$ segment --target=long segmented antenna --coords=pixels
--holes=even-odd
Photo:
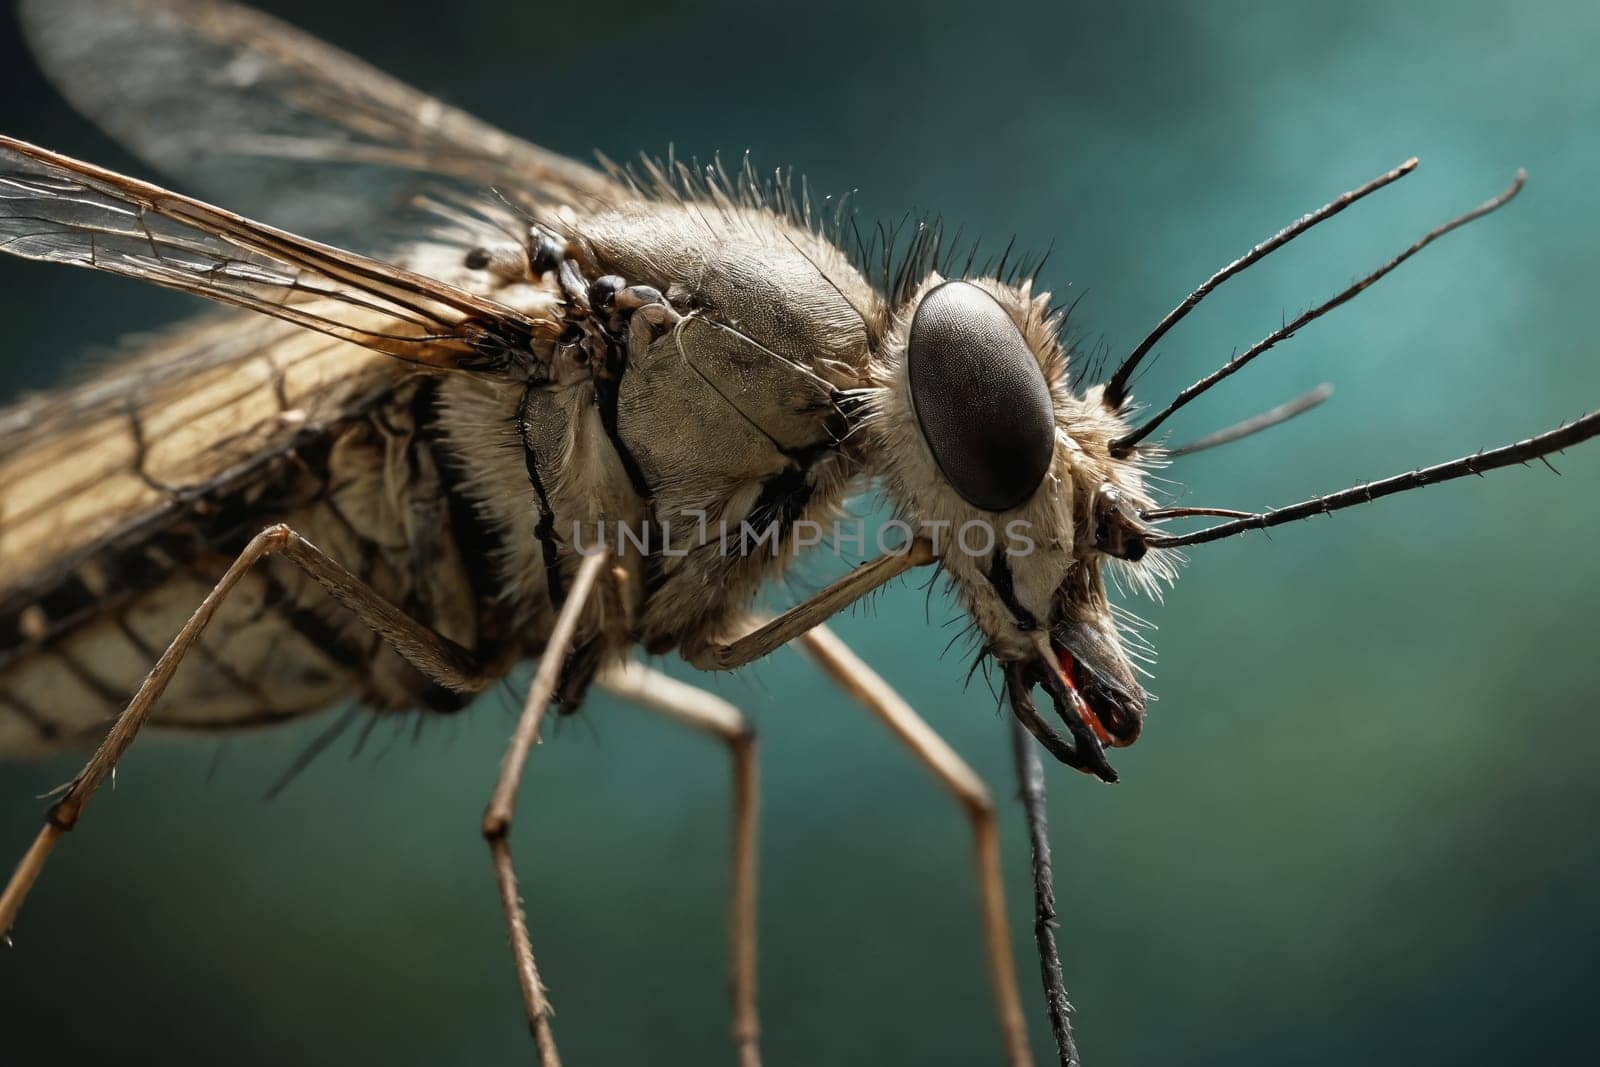
[[[1140,511],[1140,517],[1147,521],[1155,521],[1179,518],[1207,516],[1237,519],[1246,519],[1254,517],[1255,513],[1234,509],[1214,507],[1186,506],[1176,506]]]
[[[1475,208],[1435,228],[1379,268],[1363,277],[1325,302],[1303,313],[1231,359],[1216,370],[1182,390],[1174,400],[1141,425],[1110,443],[1110,451],[1113,456],[1124,456],[1175,412],[1203,393],[1282,341],[1291,337],[1301,328],[1354,298],[1440,237],[1499,208],[1516,196],[1526,182],[1526,172],[1519,169],[1512,183],[1505,191]]]
[[[1207,295],[1225,281],[1312,228],[1368,195],[1390,184],[1414,170],[1418,164],[1417,157],[1412,157],[1392,170],[1353,190],[1348,191],[1317,210],[1303,216],[1212,275],[1166,315],[1150,334],[1129,355],[1108,380],[1102,395],[1103,403],[1112,410],[1120,408],[1127,397],[1131,376],[1156,343],[1192,310]]]
[[[1171,457],[1189,455],[1248,437],[1288,421],[1326,401],[1334,391],[1331,383],[1322,383],[1313,389],[1284,403],[1183,445],[1169,449],[1166,454]]]
[[[1600,411],[1595,411],[1563,426],[1522,441],[1314,498],[1281,509],[1251,514],[1186,534],[1147,533],[1143,539],[1149,547],[1174,548],[1216,541],[1252,530],[1259,530],[1369,502],[1390,495],[1515,464],[1524,464],[1600,435]],[[1198,515],[1215,509],[1165,509],[1145,513],[1145,518],[1176,517],[1180,511]]]

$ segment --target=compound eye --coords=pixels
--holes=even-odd
[[[910,327],[907,356],[910,392],[919,427],[943,476],[957,493],[971,505],[989,512],[1005,511],[1028,501],[1043,480],[1053,455],[1055,431],[1053,402],[1039,363],[1008,313],[989,293],[970,283],[955,281],[936,286],[920,302]]]

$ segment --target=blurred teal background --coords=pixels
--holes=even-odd
[[[867,220],[930,208],[997,242],[1056,248],[1044,280],[1081,300],[1073,329],[1122,353],[1199,279],[1287,221],[1415,153],[1420,171],[1230,284],[1169,339],[1140,396],[1155,402],[1527,167],[1531,183],[1515,206],[1450,238],[1183,413],[1174,436],[1195,436],[1329,379],[1339,387],[1328,406],[1275,432],[1178,465],[1192,503],[1265,506],[1518,438],[1600,405],[1593,313],[1600,276],[1600,6],[1571,2],[694,5],[285,0],[263,6],[506,128],[571,155],[752,150],[760,165],[797,164],[822,190],[858,189]],[[1049,767],[1065,964],[1086,1063],[1569,1063],[1591,1056],[1600,967],[1597,601],[1600,445],[1539,468],[1508,470],[1275,532],[1202,547],[1164,606],[1131,605],[1160,625],[1151,721],[1113,788]],[[510,725],[512,697],[504,694],[350,759],[336,748],[272,803],[261,795],[322,724],[245,737],[216,752],[209,741],[143,739],[54,861],[0,962],[0,1062],[15,1063],[491,1064],[531,1060],[478,820]],[[747,708],[764,735],[762,998],[770,1064],[998,1064],[963,817],[879,729],[790,653],[710,685]],[[535,754],[515,834],[538,952],[558,1009],[556,1033],[571,1064],[724,1064],[723,908],[730,786],[721,749],[636,711],[599,700]],[[837,627],[976,765],[1003,799],[1010,901],[1039,1055],[1048,1054],[1031,944],[1025,846],[1002,720],[956,656],[940,659],[952,606],[904,586]],[[0,261],[4,395],[61,381],[91,348],[182,315],[192,304],[111,278]],[[8,26],[0,32],[0,130],[114,166],[141,170],[52,95]],[[0,764],[0,851],[8,865],[36,832],[43,793],[78,763]]]

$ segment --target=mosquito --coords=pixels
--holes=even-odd
[[[483,820],[527,1016],[542,1063],[558,1064],[550,1007],[519,898],[509,834],[521,779],[548,712],[572,714],[597,687],[724,741],[734,776],[730,956],[732,1041],[741,1065],[760,1062],[756,986],[756,737],[738,708],[648,667],[637,656],[674,653],[704,671],[731,671],[792,643],[895,734],[964,809],[970,824],[990,978],[1007,1062],[1032,1063],[1008,933],[994,798],[972,769],[824,623],[913,568],[936,567],[963,607],[1016,718],[1058,761],[1109,783],[1118,778],[1106,753],[1139,737],[1148,698],[1106,587],[1108,574],[1147,591],[1176,576],[1177,550],[1545,456],[1600,433],[1600,412],[1516,443],[1265,512],[1160,505],[1148,473],[1176,453],[1154,435],[1169,416],[1449,232],[1506,204],[1523,182],[1427,234],[1382,266],[1251,346],[1137,422],[1132,377],[1160,340],[1218,285],[1323,221],[1412,171],[1414,159],[1304,216],[1212,276],[1175,308],[1101,385],[1075,386],[1082,361],[1062,341],[1065,314],[1038,285],[1038,261],[975,262],[930,223],[862,240],[850,215],[785,176],[646,158],[631,167],[580,165],[489,127],[257,12],[201,0],[22,0],[22,21],[40,62],[74,104],[153,165],[200,184],[278,192],[288,230],[13,139],[0,138],[0,247],[15,256],[105,271],[207,298],[231,309],[143,341],[98,378],[0,412],[0,753],[93,748],[0,896],[0,930],[9,930],[46,860],[144,726],[213,733],[296,719],[352,700],[374,712],[456,712],[527,659],[538,666]],[[877,486],[907,537],[773,618],[756,614],[757,596],[850,498]],[[1325,398],[1321,389],[1196,444],[1205,448],[1275,425]],[[339,243],[316,241],[313,190],[340,190]],[[1167,524],[1203,515],[1224,521],[1182,533]],[[1056,723],[1033,702],[1042,688]]]

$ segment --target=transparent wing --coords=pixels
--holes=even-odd
[[[502,372],[530,365],[536,341],[555,330],[555,324],[397,267],[271,228],[193,199],[13,139],[0,137],[0,250],[28,258],[102,270],[257,311],[399,359],[440,369]]]
[[[387,239],[378,221],[401,212],[420,184],[450,182],[477,191],[492,188],[529,203],[578,205],[622,197],[622,187],[596,170],[514,138],[270,17],[233,4],[211,0],[21,0],[23,28],[43,69],[73,105],[147,161],[183,182],[298,233],[339,234],[341,242],[369,248]]]

